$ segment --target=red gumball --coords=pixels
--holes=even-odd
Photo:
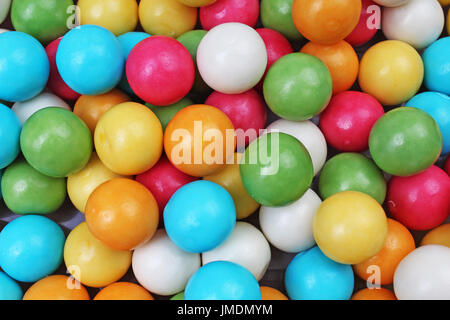
[[[433,166],[425,171],[416,175],[408,177],[392,177],[388,185],[387,202],[388,208],[393,218],[397,220],[410,229],[415,230],[428,230],[439,226],[446,220],[450,212],[450,178],[443,170],[436,166]]]
[[[126,65],[126,74],[130,85],[135,94],[144,101],[156,106],[166,106],[174,103],[180,100],[189,93],[194,83],[195,75],[195,68],[194,63],[189,52],[181,43],[174,39],[166,36],[152,36],[142,41],[133,48],[129,55]]]
[[[374,98],[368,94],[354,91],[345,91],[334,96],[320,118],[320,127],[327,141],[330,145],[338,150],[348,152],[360,152],[367,149],[370,132],[374,124],[380,117],[384,115],[384,110],[381,104]]]
[[[63,81],[57,68],[56,61],[56,55],[59,44],[62,38],[59,38],[49,43],[45,50],[47,54],[49,60],[50,66],[50,72],[48,81],[47,86],[54,94],[62,99],[69,100],[74,100],[78,99],[81,95],[73,90]]]
[[[450,156],[448,156],[444,165],[444,170],[448,173],[446,174],[450,175]]]
[[[359,46],[364,44],[371,40],[375,35],[380,27],[381,19],[381,7],[379,6],[371,0],[362,0],[362,8],[360,20],[354,30],[344,39],[349,43],[354,46]]]
[[[231,22],[237,22],[245,24],[253,28],[257,24],[259,16],[259,0],[218,0],[211,5],[200,8],[200,21],[204,30],[209,30],[218,25]]]

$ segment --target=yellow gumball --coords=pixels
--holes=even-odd
[[[363,91],[373,96],[384,105],[390,106],[403,103],[413,97],[419,89],[422,83],[424,75],[424,66],[421,58],[417,51],[411,46],[405,42],[394,40],[386,40],[378,43],[371,47],[364,55],[360,64],[359,79],[359,83]]]
[[[187,6],[194,7],[200,7],[209,5],[217,1],[218,0],[177,0],[181,3]]]
[[[447,32],[449,36],[450,34],[450,9],[447,14]]]
[[[313,225],[314,238],[323,253],[333,260],[343,264],[358,264],[377,254],[383,246],[387,235],[388,230],[387,219],[384,211],[380,204],[374,199],[363,193],[351,191],[344,191],[336,194],[326,199],[319,208],[315,215]]]
[[[422,240],[421,242],[421,246],[434,244],[437,245],[441,245],[446,246],[450,248],[450,223],[448,223],[440,226],[428,232]]]
[[[136,0],[78,0],[78,6],[80,9],[80,23],[83,24],[99,25],[109,30],[117,36],[135,30],[138,22],[138,5]]]
[[[163,132],[161,124],[156,115],[148,108],[141,104],[132,102],[126,102],[113,107],[105,113],[99,121],[96,128],[94,137],[95,147],[98,155],[100,159],[109,169],[118,174],[125,175],[136,175],[144,172],[148,170],[156,164],[162,154],[163,142]]]
[[[131,265],[132,255],[132,251],[122,251],[114,250],[104,245],[92,235],[88,228],[87,224],[83,222],[71,231],[67,238],[64,249],[64,259],[67,269],[75,279],[86,286],[100,288],[117,281],[125,275]]]
[[[193,30],[197,22],[197,8],[190,7],[183,4],[177,0],[141,0],[139,7],[139,16],[141,25],[146,32],[152,35],[163,35],[173,37],[175,38],[188,31]]]

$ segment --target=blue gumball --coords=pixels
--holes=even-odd
[[[239,265],[231,262],[223,261],[216,261],[207,264],[200,268],[190,279],[187,284],[185,291],[185,300],[261,300],[261,291],[258,282],[249,270]]]
[[[0,271],[0,300],[21,300],[23,296],[23,293],[20,287],[16,282],[3,272]]]
[[[25,282],[35,282],[53,273],[60,265],[62,261],[65,238],[63,231],[56,223],[45,217],[32,215],[17,218],[6,225],[0,234],[0,266],[9,276],[18,281]]]
[[[48,59],[45,50],[38,40],[27,34],[20,32],[11,31],[0,34],[0,100],[12,102],[16,102],[28,100],[36,96],[43,90],[47,83],[49,75],[50,67]]]
[[[14,112],[10,108],[0,103],[0,170],[6,167],[15,160],[18,155],[20,151],[20,142],[21,124]]]
[[[236,223],[236,209],[232,198],[228,192],[222,187],[210,181],[196,181],[183,186],[172,196],[165,208],[164,213],[164,221],[166,229],[168,235],[175,244],[187,252],[198,253],[209,251],[217,247],[225,241],[231,234]]]
[[[450,153],[450,97],[446,95],[440,93],[434,92],[423,92],[413,97],[411,100],[406,103],[406,106],[411,107],[417,108],[427,113],[435,120],[439,127],[441,131],[443,139],[443,147],[442,154],[446,154]]]
[[[62,39],[59,45],[56,56],[56,62],[58,70],[62,78],[72,90],[85,95],[97,95],[105,93],[114,88],[119,82],[122,76],[125,65],[125,58],[123,50],[119,42],[112,32],[102,27],[93,25],[83,25],[69,31]]]
[[[354,274],[351,266],[338,263],[330,259],[323,254],[317,246],[316,247],[300,253],[291,261],[286,271],[285,278],[285,284],[288,295],[293,300],[347,300],[351,297],[354,286]]]
[[[425,86],[430,90],[450,95],[450,36],[447,36],[436,41],[426,49],[422,56],[425,70],[424,78]]]

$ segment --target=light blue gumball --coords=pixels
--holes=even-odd
[[[21,300],[23,296],[23,293],[20,287],[16,282],[3,272],[0,271],[0,300]]]
[[[20,151],[20,135],[22,126],[19,120],[15,114],[11,109],[4,105],[0,103],[0,170],[6,167],[14,161],[17,157]]]
[[[447,36],[436,41],[425,50],[422,57],[425,69],[424,80],[425,86],[431,91],[435,91],[449,95],[450,95],[450,36]]]

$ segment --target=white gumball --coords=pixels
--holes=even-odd
[[[254,87],[260,80],[264,74],[267,64],[267,52],[264,42],[257,32],[252,28],[244,24],[238,23],[226,23],[217,26],[210,30],[200,42],[197,53],[197,63],[199,71],[204,81],[212,88],[217,91],[227,94],[238,94],[246,91]]]
[[[402,6],[391,8],[384,8],[382,14],[382,29],[386,38],[393,40],[401,40],[411,45],[417,49],[425,48],[438,39],[444,27],[445,19],[443,10],[440,4],[437,0],[411,0]]]
[[[270,132],[277,131],[291,135],[298,139],[307,149],[312,159],[315,175],[320,172],[326,161],[327,155],[327,145],[325,137],[321,131],[313,122],[309,121],[295,122],[282,119],[274,122],[268,126],[267,131]]]
[[[11,2],[11,0],[0,0],[0,23],[3,23],[7,16],[10,8]]]
[[[46,92],[44,92],[29,100],[21,102],[17,102],[13,105],[12,110],[16,115],[21,123],[24,124],[28,118],[32,116],[35,112],[48,107],[58,107],[66,109],[71,110],[69,105],[65,101],[53,94]]]
[[[169,238],[164,230],[160,228],[149,242],[138,248],[134,251],[132,261],[132,267],[135,277],[141,285],[151,292],[160,295],[167,296],[176,294],[183,291],[190,277],[200,268],[201,264],[200,255],[184,251],[175,245]]]
[[[411,0],[372,0],[376,3],[382,6],[389,7],[395,7],[400,6],[406,4],[406,3]]]
[[[213,250],[202,254],[202,259],[203,265],[215,261],[229,261],[240,265],[248,269],[258,281],[262,279],[269,265],[271,258],[271,253],[270,246],[263,234],[257,228],[250,224],[245,222],[237,222],[232,234],[221,246]]]
[[[313,220],[315,214],[322,202],[319,196],[313,191],[310,188],[300,199],[290,205],[283,207],[261,207],[259,218],[261,229],[266,237],[272,245],[282,251],[292,253],[297,253],[308,249],[314,246],[315,242],[313,234]]]
[[[394,275],[394,288],[396,296],[400,300],[450,300],[450,248],[438,245],[427,245],[418,248],[405,257],[400,263],[397,268]]]

